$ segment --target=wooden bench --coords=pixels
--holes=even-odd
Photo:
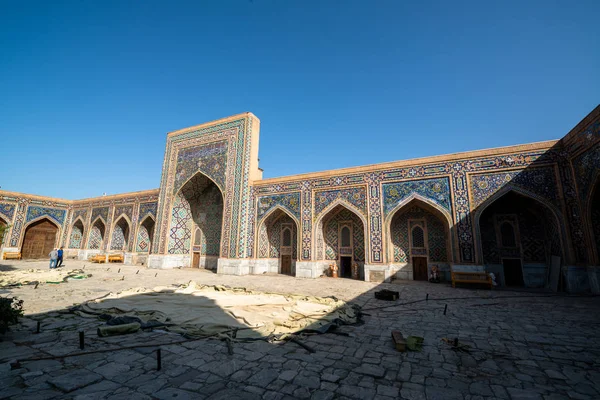
[[[123,255],[119,254],[112,254],[114,255],[109,255],[108,260],[110,262],[124,262],[124,258]]]
[[[13,259],[21,260],[22,256],[20,252],[7,252],[3,253],[3,258],[4,260]]]
[[[105,263],[106,261],[106,256],[102,254],[96,254],[98,255],[90,256],[88,260],[94,263]]]
[[[493,286],[491,276],[486,272],[466,272],[452,271],[451,274],[452,283],[452,287],[455,288],[457,283],[461,283],[482,284],[489,285],[491,290]]]

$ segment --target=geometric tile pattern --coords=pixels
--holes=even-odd
[[[16,206],[15,204],[5,203],[0,203],[0,214],[2,214],[7,217],[9,222],[11,222],[13,218]]]
[[[190,250],[191,232],[191,224],[192,218],[190,206],[187,200],[182,197],[181,192],[175,196],[172,211],[171,224],[169,236],[168,251],[169,254],[188,254]]]
[[[203,145],[187,148],[180,151],[177,157],[177,164],[173,192],[176,193],[186,181],[199,171],[210,178],[221,188],[225,188],[225,173],[227,162],[227,141],[220,141]]]
[[[95,221],[98,216],[102,217],[104,221],[108,221],[108,219],[109,207],[101,207],[99,208],[93,208],[92,210],[91,221]]]
[[[560,207],[554,169],[549,166],[544,168],[531,168],[519,171],[512,171],[475,175],[471,176],[471,188],[473,196],[473,206],[478,206],[507,184],[525,189],[536,194]]]
[[[287,210],[298,219],[300,219],[300,192],[292,192],[294,193],[289,193],[258,197],[257,202],[257,220],[260,222],[263,216],[269,212],[274,207],[278,205]]]
[[[113,250],[127,250],[127,244],[129,236],[129,228],[128,224],[124,218],[120,218],[114,226],[111,240],[110,249]]]
[[[596,191],[596,192],[592,201],[591,208],[591,222],[593,238],[594,243],[596,247],[596,253],[599,258],[600,256],[600,186]]]
[[[120,206],[116,206],[115,209],[114,214],[115,218],[117,218],[122,215],[126,215],[129,219],[131,222],[132,218],[133,210],[133,205],[122,205]]]
[[[152,215],[156,220],[157,206],[157,202],[151,202],[149,203],[141,203],[139,207],[139,216],[144,217],[148,214]]]
[[[136,251],[139,252],[147,252],[150,246],[150,239],[151,241],[147,228],[143,225],[141,225],[138,231],[137,244]]]
[[[433,201],[445,209],[451,212],[450,188],[448,178],[438,178],[434,179],[430,179],[414,181],[387,183],[383,185],[384,215],[387,216],[394,207],[407,197],[414,193],[420,195]]]
[[[448,262],[448,242],[446,224],[442,219],[430,212],[417,205],[408,205],[406,209],[402,209],[398,210],[392,219],[390,227],[391,237],[391,243],[393,247],[393,252],[394,262],[399,263],[407,263],[410,256],[415,254],[416,249],[409,249],[409,220],[424,220],[425,224],[420,223],[411,225],[410,230],[414,235],[416,225],[427,231],[426,249],[417,255],[428,255],[431,262]]]
[[[79,218],[81,217],[82,221],[86,222],[87,218],[86,220],[88,209],[86,208],[82,209],[77,209],[73,211],[73,215],[72,220],[75,221]]]
[[[292,233],[291,237],[292,257],[293,261],[297,259],[297,229],[295,221],[288,215],[283,212],[278,210],[270,215],[261,225],[259,232],[259,241],[258,258],[279,258],[281,249],[281,233],[283,224],[290,225]]]
[[[359,262],[365,262],[365,249],[364,226],[362,220],[353,212],[342,206],[336,206],[329,214],[323,221],[324,228],[324,251],[326,260],[336,260],[340,257],[339,234],[340,223],[345,222],[350,222],[349,224],[352,228],[353,237],[352,238],[353,260]]]
[[[327,206],[337,199],[341,199],[346,201],[353,205],[365,215],[367,215],[366,208],[366,191],[364,187],[355,187],[351,188],[323,191],[315,191],[315,204],[314,217],[318,216]]]
[[[63,224],[66,214],[66,210],[62,209],[56,209],[44,207],[34,206],[30,206],[27,211],[26,222],[29,222],[39,217],[44,216],[50,217],[61,225]]]
[[[88,249],[101,249],[103,243],[103,239],[105,230],[104,224],[100,221],[97,221],[93,226],[90,232],[90,237],[88,243]]]
[[[84,230],[83,225],[79,219],[74,225],[72,228],[70,239],[69,243],[68,248],[75,249],[81,249],[81,247],[83,239],[83,232]]]

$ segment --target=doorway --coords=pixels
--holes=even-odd
[[[349,257],[343,256],[341,257],[340,258],[340,276],[343,278],[352,278],[352,257]]]
[[[291,260],[292,256],[290,255],[281,255],[281,274],[292,275],[291,264]]]
[[[192,264],[192,268],[200,268],[200,253],[198,252],[193,252]]]
[[[427,261],[427,257],[412,257],[413,265],[413,280],[424,281],[428,281]]]
[[[522,266],[520,259],[502,259],[504,276],[504,282],[505,286],[514,286],[523,287],[524,285]]]
[[[55,246],[58,228],[46,218],[29,226],[26,230],[22,248],[22,257],[25,259],[33,259],[48,258],[48,254],[52,251]]]

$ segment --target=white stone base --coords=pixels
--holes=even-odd
[[[256,260],[244,259],[236,259],[218,258],[217,272],[218,274],[237,275],[249,275],[251,270],[253,270]]]
[[[368,282],[391,282],[391,269],[389,265],[374,265],[364,264],[364,280]]]
[[[148,258],[147,264],[149,268],[161,269],[165,269],[182,268],[190,267],[190,256],[186,254],[187,255],[160,255],[150,254]]]
[[[257,275],[267,273],[279,273],[279,259],[255,259],[252,267],[249,274],[255,274]]]
[[[326,261],[297,261],[295,270],[296,270],[295,276],[301,278],[318,278],[326,273],[325,272],[329,267],[330,262]]]

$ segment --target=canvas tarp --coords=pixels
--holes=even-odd
[[[39,283],[59,283],[66,282],[73,279],[84,279],[92,276],[91,274],[87,274],[81,269],[66,270],[60,269],[28,269],[22,270],[7,271],[0,273],[0,287],[5,287],[34,284]]]
[[[138,318],[143,322],[153,321],[168,324],[167,330],[184,334],[191,337],[199,337],[229,332],[236,328],[240,329],[237,333],[237,338],[262,337],[298,332],[304,330],[324,330],[332,324],[349,324],[357,322],[357,308],[332,297],[324,298],[300,295],[269,293],[253,291],[242,288],[228,288],[221,286],[202,286],[191,282],[177,287],[158,287],[154,289],[133,289],[103,297],[80,305],[75,311],[78,315],[95,316],[106,314],[113,316],[129,316]]]

